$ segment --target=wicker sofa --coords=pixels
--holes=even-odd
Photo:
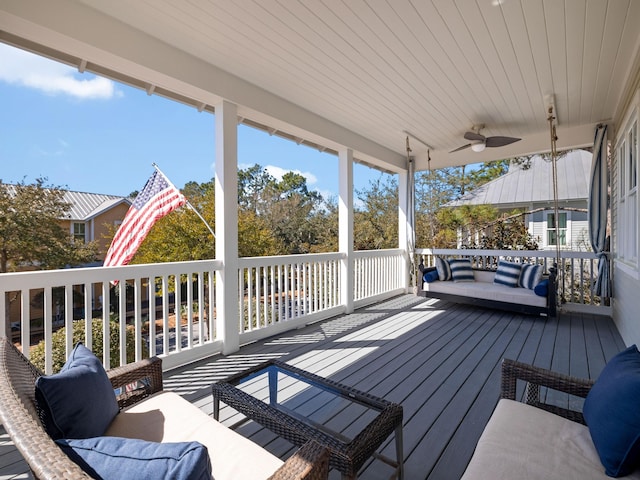
[[[548,391],[553,390],[572,395],[576,398],[586,398],[594,384],[593,380],[575,378],[507,359],[502,366],[501,398],[484,430],[462,480],[490,479],[503,480],[517,478],[522,480],[545,479],[558,479],[603,480],[612,478],[607,476],[578,402],[566,403],[570,408],[566,408],[544,398],[549,396]],[[622,479],[640,479],[640,470],[636,470]],[[518,381],[522,381],[525,385],[518,387]],[[516,401],[521,396],[524,401]]]
[[[163,391],[161,360],[157,357],[107,371],[112,387],[123,392],[118,397],[118,403],[121,410],[105,435],[138,438],[150,441],[200,441],[209,448],[214,478],[255,478],[316,480],[328,478],[328,451],[312,441],[306,444],[285,462],[279,459],[256,444],[220,424],[191,404],[174,393]],[[35,478],[43,479],[64,478],[91,478],[64,454],[42,427],[35,404],[34,389],[35,379],[43,374],[31,364],[7,338],[0,338],[0,421],[27,462]],[[195,432],[196,438],[174,438],[165,430],[170,423],[182,436]],[[145,387],[131,391],[125,387],[142,379]],[[114,478],[118,478],[118,472],[114,472]],[[154,418],[162,421],[150,422]]]

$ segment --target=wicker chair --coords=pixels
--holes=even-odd
[[[483,480],[489,478],[496,480],[556,478],[578,478],[587,480],[603,480],[608,479],[582,413],[582,402],[573,397],[586,398],[595,382],[589,379],[581,379],[511,360],[505,359],[502,365],[501,398],[479,439],[472,457],[461,479],[466,480]]]
[[[8,339],[0,337],[0,421],[28,464],[35,478],[42,479],[66,478],[71,479],[91,478],[64,454],[42,428],[35,405],[34,380],[43,373],[32,365]],[[145,388],[119,396],[118,401],[121,408],[135,403],[154,393],[161,391],[163,387],[161,361],[157,357],[107,371],[114,389],[128,385],[145,378]],[[301,448],[278,469],[271,479],[292,479],[315,480],[326,479],[328,475],[328,451],[316,443],[310,441]]]
[[[569,376],[505,358],[502,365],[501,398],[516,400],[517,380],[526,382],[526,386],[524,403],[537,407],[578,423],[585,424],[582,412],[568,409],[541,401],[540,392],[542,386],[560,392],[583,398],[588,394],[595,381],[590,379],[583,379]]]

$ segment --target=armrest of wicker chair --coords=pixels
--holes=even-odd
[[[137,403],[152,394],[163,390],[162,365],[161,359],[157,357],[153,357],[130,364],[108,370],[107,374],[114,389],[120,389],[118,396],[118,403],[121,408]]]
[[[506,358],[502,364],[501,398],[516,400],[517,380],[526,381],[525,403],[551,412],[571,420],[584,424],[585,422],[581,412],[545,403],[541,399],[539,390],[543,387],[579,397],[585,398],[594,384],[593,380],[573,377],[530,365],[514,361]]]
[[[329,460],[329,450],[323,447],[318,443],[314,441],[309,441],[293,454],[268,480],[324,480],[328,478]]]

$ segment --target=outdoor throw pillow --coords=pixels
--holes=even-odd
[[[196,442],[161,443],[117,437],[97,437],[85,439],[60,439],[56,442],[69,458],[93,478],[127,480],[156,479],[191,480],[208,480],[212,478],[211,465],[207,449],[204,445]]]
[[[452,279],[451,270],[448,261],[440,257],[436,257],[435,260],[436,267],[440,281],[447,281]]]
[[[546,279],[538,283],[534,288],[534,293],[539,296],[545,297],[548,295],[549,281],[550,280]]]
[[[494,283],[504,285],[510,287],[518,287],[519,280],[521,271],[521,264],[500,260],[498,266],[494,279]]]
[[[450,267],[452,276],[454,282],[472,282],[475,280],[470,260],[466,259],[450,259],[449,262]]]
[[[427,283],[431,283],[439,280],[439,276],[437,270],[432,270],[424,273],[423,277],[423,281]]]
[[[607,475],[617,477],[628,475],[640,466],[640,410],[637,405],[640,394],[640,353],[635,344],[615,356],[609,361],[586,397],[583,409],[583,414],[594,444]]]
[[[101,363],[91,351],[80,343],[75,347],[66,363],[58,374],[38,377],[35,386],[35,395],[41,421],[46,431],[53,439],[66,438],[87,438],[103,435],[110,423],[120,410],[111,384]]]
[[[522,264],[521,273],[519,279],[519,286],[532,290],[536,287],[540,281],[542,277],[542,265]]]

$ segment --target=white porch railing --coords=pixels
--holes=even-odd
[[[603,304],[602,299],[592,294],[591,288],[597,275],[597,256],[591,252],[561,251],[559,283],[558,297],[561,303],[560,308],[567,310],[611,315],[611,307]],[[473,266],[477,268],[497,268],[498,259],[536,263],[543,265],[545,273],[556,263],[556,250],[551,251],[529,250],[493,250],[459,249],[417,249],[416,253],[420,260],[427,266],[434,266],[435,256],[463,258],[470,258]]]
[[[404,291],[407,272],[405,261],[405,251],[400,249],[389,249],[373,251],[354,251],[354,305],[359,308],[372,300],[382,299],[392,294],[400,293]]]
[[[205,261],[139,265],[110,268],[88,268],[12,273],[0,275],[0,309],[6,321],[0,322],[0,334],[10,335],[21,343],[24,354],[29,358],[31,346],[43,340],[45,347],[45,372],[50,373],[52,369],[52,356],[53,332],[65,326],[65,344],[67,355],[73,347],[73,328],[80,322],[84,323],[85,343],[90,349],[94,343],[92,321],[102,321],[102,336],[104,340],[103,363],[112,366],[125,364],[131,361],[158,354],[168,356],[206,345],[209,352],[219,350],[220,342],[216,337],[213,275],[221,266],[220,261]],[[119,337],[118,358],[111,359],[111,337],[116,329]],[[8,322],[12,332],[5,332]]]
[[[239,259],[239,301],[240,323],[239,327],[241,343],[254,340],[340,313],[344,311],[340,298],[340,261],[345,255],[338,253],[266,257],[247,257]]]
[[[99,323],[98,330],[106,340],[102,358],[105,365],[123,364],[150,355],[162,355],[167,368],[222,351],[224,339],[217,335],[215,272],[223,267],[220,261],[209,260],[107,268],[89,268],[0,274],[0,312],[4,312],[5,321],[0,322],[0,334],[11,335],[29,357],[32,346],[43,340],[45,353],[45,372],[52,370],[54,331],[66,326],[63,341],[67,355],[73,347],[72,328],[85,330],[85,344],[91,347],[95,341],[92,324]],[[240,342],[246,343],[306,324],[343,313],[346,309],[344,300],[340,298],[342,277],[340,265],[345,256],[339,253],[289,256],[242,258],[238,259],[239,269],[238,300]],[[406,263],[403,249],[358,252],[353,253],[353,305],[359,307],[406,291]],[[564,308],[599,313],[610,313],[590,291],[596,273],[597,261],[594,254],[582,252],[561,252],[565,275],[559,289]],[[487,268],[496,264],[499,257],[541,263],[547,270],[555,261],[555,252],[541,251],[434,250],[420,249],[416,252],[426,265],[432,265],[434,255],[470,257],[475,266]],[[118,335],[117,346],[112,339],[115,331]]]
[[[216,326],[216,271],[222,269],[222,263],[214,260],[104,268],[100,267],[0,274],[0,307],[4,320],[0,324],[0,335],[11,335],[29,358],[33,346],[43,340],[45,354],[44,369],[48,373],[52,372],[54,331],[67,327],[55,337],[56,345],[63,334],[65,357],[73,348],[73,330],[84,330],[86,344],[90,349],[94,343],[95,321],[105,341],[102,360],[105,365],[121,365],[147,356],[161,355],[165,369],[222,351],[224,339],[219,337]],[[346,312],[345,300],[341,298],[341,263],[346,255],[339,253],[307,255],[239,258],[238,302],[240,343],[246,343]],[[354,305],[361,306],[405,291],[404,250],[354,251],[353,262]],[[118,335],[117,346],[111,339],[115,331]]]

